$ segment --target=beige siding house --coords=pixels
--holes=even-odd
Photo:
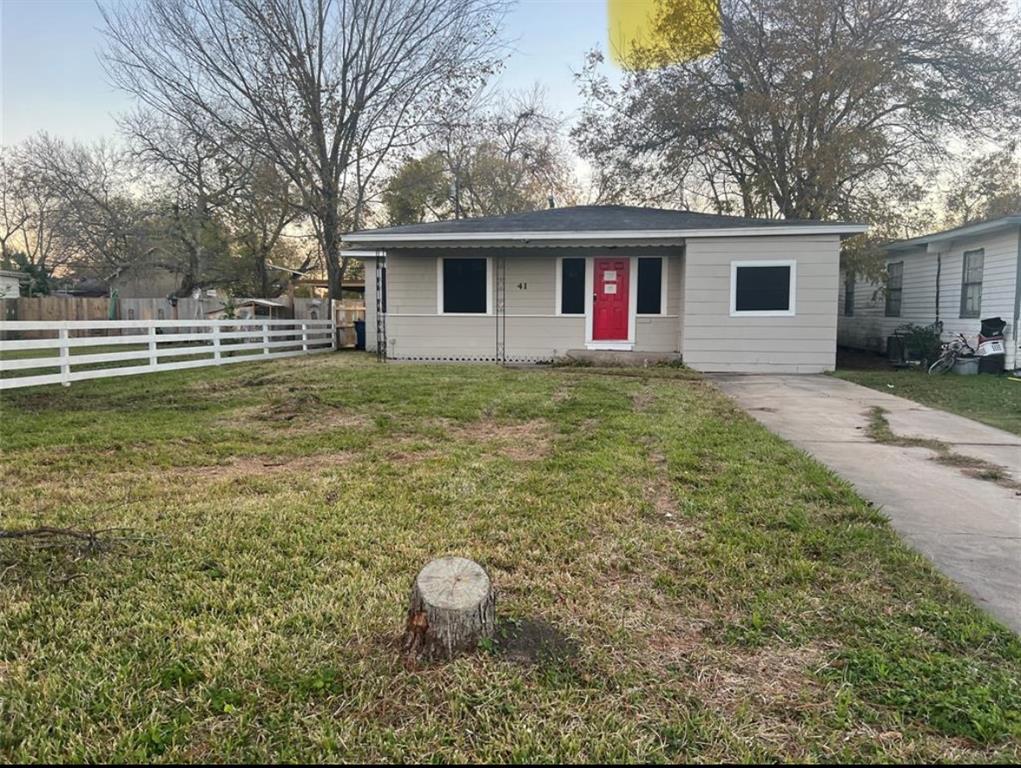
[[[841,346],[885,351],[888,337],[904,324],[927,325],[942,321],[944,339],[962,333],[974,343],[983,318],[1001,317],[1005,322],[1006,368],[1021,368],[1020,338],[1021,302],[1021,213],[891,244],[885,249],[889,283],[881,285],[842,275],[839,305],[838,341]]]
[[[816,373],[834,369],[841,238],[864,231],[864,226],[825,222],[764,220],[621,206],[582,206],[487,218],[427,223],[351,233],[343,239],[366,263],[367,346],[392,360],[544,362],[581,353],[609,352],[640,360],[679,359],[701,371]]]

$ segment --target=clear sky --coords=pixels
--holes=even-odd
[[[98,58],[100,15],[95,0],[0,0],[0,143],[14,144],[40,130],[65,138],[89,141],[116,133],[114,115],[131,107],[127,98],[109,86]],[[546,88],[549,105],[571,118],[581,104],[572,75],[582,67],[585,53],[596,46],[606,50],[606,0],[519,0],[506,20],[505,35],[512,50],[497,85],[501,89],[525,91],[537,82]]]

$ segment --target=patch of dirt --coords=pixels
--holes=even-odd
[[[578,654],[578,645],[550,623],[540,619],[514,619],[501,621],[496,628],[494,643],[495,652],[507,661],[528,666],[533,666],[546,663],[560,663],[572,661]]]
[[[282,428],[295,431],[314,432],[336,429],[365,429],[371,426],[371,420],[367,416],[317,404],[303,406],[293,401],[271,401],[261,405],[244,408],[234,411],[220,421],[221,425],[231,427],[248,427],[259,429],[278,430]]]
[[[295,457],[278,460],[254,457],[236,458],[225,464],[194,467],[184,467],[175,469],[175,473],[202,480],[213,480],[232,479],[250,476],[269,476],[300,471],[319,471],[349,465],[355,458],[354,453],[332,453]]]
[[[552,431],[549,424],[545,420],[537,419],[521,422],[500,422],[490,418],[464,424],[450,424],[445,427],[448,434],[455,439],[488,444],[498,454],[516,461],[534,460],[548,456],[552,447]]]
[[[641,412],[647,410],[656,400],[656,396],[652,388],[648,386],[644,386],[632,394],[632,406],[635,411]]]

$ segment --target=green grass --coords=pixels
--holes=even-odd
[[[925,405],[961,415],[1016,434],[1021,435],[1021,381],[1012,381],[1009,377],[988,375],[964,376],[950,374],[930,377],[924,371],[903,369],[899,370],[838,370],[835,375],[848,381],[916,401]]]
[[[0,509],[8,528],[45,524],[111,530],[98,548],[71,541],[0,540],[0,761],[1016,761],[1021,758],[1021,644],[898,541],[883,518],[822,467],[762,429],[706,383],[685,371],[508,370],[487,366],[377,365],[364,355],[340,354],[4,393]],[[425,561],[450,552],[476,558],[494,578],[501,618],[547,621],[567,637],[577,654],[523,666],[493,648],[446,665],[407,669],[399,655],[399,640],[412,578]]]

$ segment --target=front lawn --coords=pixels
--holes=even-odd
[[[915,401],[931,407],[958,414],[1016,434],[1021,435],[1021,382],[1004,375],[986,375],[964,376],[952,374],[931,376],[923,371],[914,369],[864,370],[845,369],[837,371],[835,375],[849,381]]]
[[[336,354],[3,393],[0,510],[8,528],[47,525],[106,530],[97,543],[58,539],[0,541],[0,761],[1010,761],[1021,760],[1021,644],[898,541],[882,517],[818,464],[758,426],[708,384],[682,370],[506,370],[491,366],[379,365],[362,355]],[[400,658],[399,641],[411,580],[426,560],[451,552],[477,559],[494,578],[504,635],[536,621],[571,651],[525,663],[495,646],[445,666],[410,668]]]

